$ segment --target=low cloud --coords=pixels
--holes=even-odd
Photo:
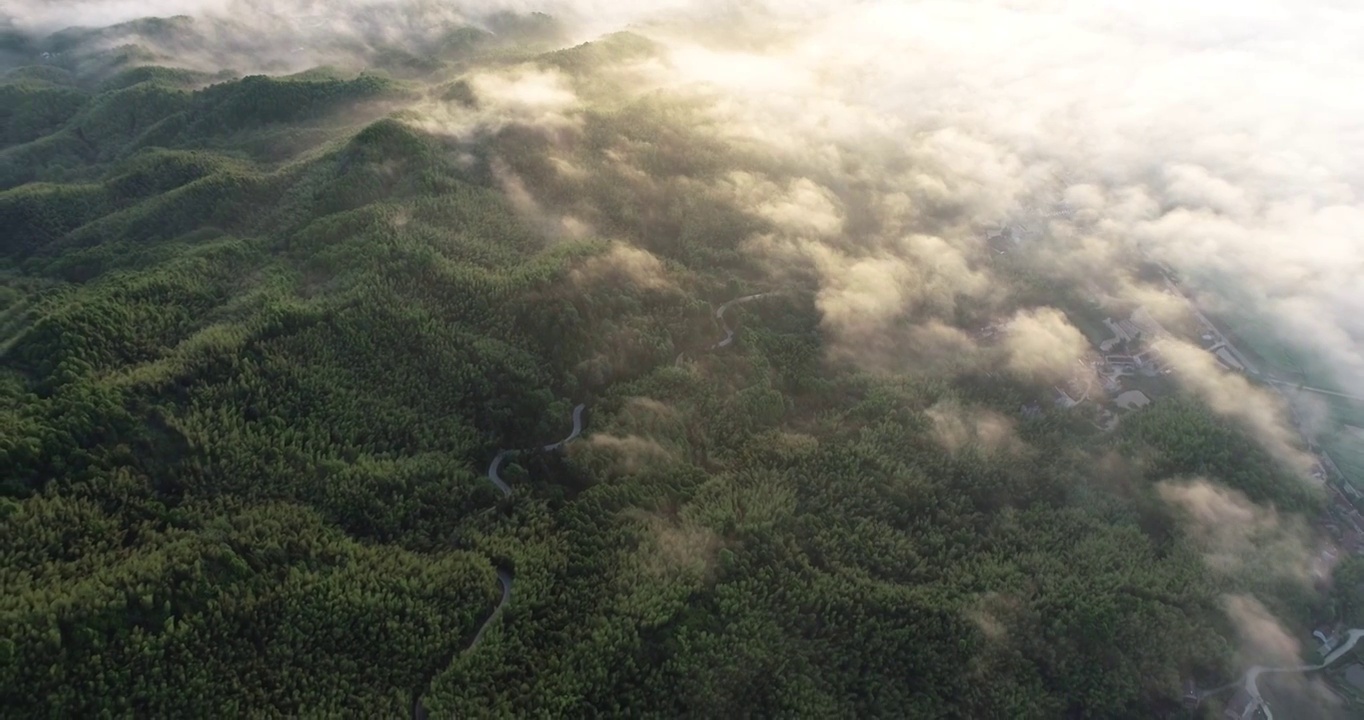
[[[721,182],[722,194],[732,201],[771,222],[784,236],[798,238],[835,238],[843,231],[845,219],[841,201],[827,188],[803,177],[780,183],[760,175],[748,172],[732,172]]]
[[[1294,666],[1299,664],[1301,645],[1256,598],[1245,595],[1228,595],[1223,598],[1224,610],[1234,626],[1241,641],[1241,653],[1243,661],[1273,666]]]
[[[1246,377],[1223,370],[1210,353],[1180,341],[1168,340],[1159,344],[1162,355],[1170,361],[1174,368],[1173,376],[1186,388],[1199,396],[1215,411],[1236,420],[1279,460],[1289,468],[1304,476],[1313,462],[1298,446],[1297,436],[1286,426],[1282,403],[1267,391],[1251,385]]]
[[[619,242],[614,242],[608,251],[590,258],[569,273],[574,283],[583,287],[595,287],[601,284],[630,287],[642,290],[662,291],[677,288],[676,284],[669,278],[666,268],[658,258],[647,251]]]
[[[722,538],[711,529],[692,521],[634,510],[631,515],[641,522],[645,530],[643,541],[636,557],[639,569],[647,575],[658,578],[690,579],[694,581],[705,578],[712,568],[717,553],[723,545]]]
[[[1252,0],[1198,4],[1159,0],[1140,9],[1029,0],[888,2],[722,3],[711,0],[674,0],[618,6],[582,0],[537,3],[569,27],[564,43],[631,26],[668,48],[645,87],[708,96],[709,132],[770,157],[766,171],[730,179],[737,200],[778,229],[767,245],[788,245],[822,269],[821,298],[839,343],[881,332],[901,314],[920,324],[928,316],[952,324],[942,310],[962,298],[989,298],[993,277],[979,265],[980,235],[1003,221],[1021,221],[1038,230],[1027,251],[1051,257],[1051,275],[1124,284],[1123,261],[1140,254],[1169,263],[1261,325],[1261,332],[1322,357],[1338,386],[1364,391],[1364,291],[1356,280],[1364,264],[1364,174],[1364,100],[1340,91],[1364,66],[1364,11],[1329,0]],[[258,55],[302,48],[313,64],[326,61],[326,48],[372,48],[386,42],[427,40],[455,24],[488,28],[495,12],[533,8],[511,0],[435,3],[412,0],[354,0],[325,6],[310,0],[192,0],[183,3],[61,0],[4,10],[18,26],[36,30],[182,11],[219,19],[198,45],[259,49]],[[525,112],[548,112],[565,99],[561,85],[497,74],[482,81],[481,91]],[[866,278],[907,287],[869,296],[854,285]],[[1048,215],[1049,204],[1061,198],[1075,211],[1068,217]],[[869,314],[848,333],[849,314]]]
[[[1016,596],[992,592],[979,595],[964,611],[966,618],[979,628],[987,640],[994,642],[1008,641],[1010,633],[1008,622],[1018,616],[1024,604]]]
[[[1062,312],[1051,308],[1018,311],[1005,326],[1003,347],[1007,355],[1006,364],[1009,370],[1024,378],[1045,382],[1060,382],[1070,377],[1080,366],[1080,360],[1091,349],[1084,335],[1071,325]]]
[[[953,401],[943,401],[932,406],[925,411],[933,425],[933,437],[951,452],[955,453],[965,448],[976,448],[987,454],[1000,453],[1019,454],[1026,448],[1015,433],[1013,420],[991,410],[980,408],[966,408]]]
[[[1181,512],[1188,533],[1211,569],[1223,575],[1253,574],[1262,578],[1276,577],[1293,580],[1307,586],[1310,582],[1314,555],[1308,529],[1300,517],[1280,514],[1275,509],[1258,506],[1241,493],[1202,479],[1182,481],[1163,481],[1156,486],[1161,499]]]
[[[624,409],[625,414],[639,422],[645,422],[660,419],[671,420],[679,416],[676,409],[656,399],[639,396],[626,398]]]
[[[653,438],[662,443],[682,442],[686,432],[687,415],[678,409],[652,398],[638,397],[627,397],[615,421],[617,426],[628,429],[629,433]]]
[[[652,439],[635,435],[620,436],[601,433],[596,433],[571,446],[573,455],[583,456],[584,461],[594,465],[601,465],[605,475],[613,477],[635,474],[647,468],[672,462],[675,456],[658,442]]]
[[[948,242],[936,236],[917,234],[881,241],[877,250],[857,249],[846,251],[824,242],[806,238],[786,238],[770,235],[756,238],[748,244],[749,251],[780,267],[806,267],[817,281],[816,302],[831,357],[878,369],[908,370],[923,354],[934,355],[942,346],[964,351],[973,345],[967,335],[940,319],[952,315],[960,298],[987,295],[991,287],[988,277],[977,269]],[[928,339],[933,345],[921,348],[914,340]]]
[[[551,240],[574,240],[586,238],[590,233],[590,228],[582,221],[570,215],[560,214],[545,208],[534,196],[523,181],[510,167],[507,163],[499,158],[494,158],[490,163],[490,169],[495,180],[505,196],[521,218],[537,230],[544,238]]]
[[[577,114],[582,106],[568,79],[558,72],[523,64],[495,72],[477,72],[465,78],[470,88],[485,125],[495,123],[519,123],[544,128],[577,128],[582,123]]]
[[[477,71],[460,77],[455,83],[437,88],[436,93],[405,110],[400,116],[403,121],[426,132],[465,141],[491,136],[511,124],[532,129],[558,146],[570,141],[582,128],[585,105],[576,94],[569,79],[557,71],[528,64],[520,64],[489,71]],[[577,175],[582,172],[570,165],[565,168],[567,174]]]

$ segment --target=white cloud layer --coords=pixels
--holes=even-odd
[[[649,87],[707,92],[716,130],[746,148],[771,148],[784,178],[744,170],[718,180],[712,190],[769,222],[769,231],[747,239],[744,249],[782,271],[798,265],[810,271],[832,356],[881,367],[938,372],[976,368],[986,354],[957,320],[969,311],[1010,318],[999,355],[1017,373],[1059,382],[1087,347],[1081,336],[1058,311],[1009,308],[981,241],[984,230],[1062,198],[1074,213],[1034,221],[1046,236],[1033,251],[1057,283],[1086,282],[1116,297],[1144,300],[1159,315],[1158,295],[1133,283],[1128,267],[1137,252],[1168,263],[1287,343],[1319,356],[1345,391],[1364,395],[1364,92],[1364,3],[1354,0],[940,0],[849,2],[845,0],[664,0],[660,2],[477,0],[465,3],[424,0],[0,0],[0,22],[39,32],[72,25],[96,26],[149,15],[204,14],[231,19],[234,59],[246,47],[275,46],[299,63],[332,61],[334,55],[308,50],[308,37],[341,36],[358,48],[407,36],[429,39],[446,22],[482,23],[495,11],[543,11],[567,22],[574,42],[632,26],[666,44],[667,57],[637,69]],[[1161,496],[1187,514],[1214,567],[1240,569],[1253,552],[1300,559],[1308,546],[1280,517],[1214,486],[1199,482],[1161,485]],[[471,79],[486,108],[427,116],[445,128],[476,128],[504,118],[571,129],[578,106],[568,80],[552,73],[516,68]],[[1288,465],[1305,464],[1273,398],[1218,368],[1204,350],[1173,343],[1165,347],[1183,383],[1220,413],[1238,419]],[[1016,449],[1012,423],[988,413],[943,406],[930,410],[937,438],[950,448]],[[1257,600],[1237,595],[1226,600],[1248,658],[1290,661],[1298,646]],[[649,436],[597,434],[571,450],[623,474],[671,461],[671,451]],[[719,543],[698,521],[678,528],[654,522],[661,567],[704,565]],[[579,268],[577,278],[623,274],[646,288],[668,285],[658,258],[622,245]],[[775,484],[753,483],[749,491],[778,513],[790,500]],[[498,176],[523,213],[541,212],[514,175]],[[736,500],[724,494],[709,498],[703,518],[720,517]],[[582,224],[568,223],[556,231],[582,235]]]
[[[922,0],[906,2],[664,0],[660,2],[485,0],[464,3],[427,0],[278,0],[49,0],[0,0],[0,15],[27,29],[95,25],[152,14],[204,13],[222,16],[263,33],[347,30],[366,37],[430,31],[436,20],[478,19],[498,11],[544,11],[570,22],[575,40],[634,25],[668,43],[667,79],[672,85],[706,84],[730,135],[782,148],[804,179],[733,178],[735,197],[747,195],[780,233],[753,246],[803,258],[822,274],[821,302],[834,337],[882,336],[903,319],[902,335],[947,321],[962,301],[992,303],[995,284],[978,263],[980,229],[1015,215],[1039,199],[1063,196],[1076,210],[1073,220],[1051,218],[1050,252],[1060,274],[1083,274],[1122,288],[1116,262],[1140,247],[1257,315],[1282,339],[1323,357],[1344,389],[1364,393],[1364,98],[1355,88],[1364,70],[1364,6],[1352,0],[1158,0],[1136,3],[1114,0]],[[528,113],[558,97],[549,86],[526,95]],[[882,344],[897,349],[909,341],[890,338]],[[841,312],[858,331],[838,326]]]

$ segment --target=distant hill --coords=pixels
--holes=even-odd
[[[748,243],[781,237],[780,218],[816,201],[763,207],[749,196],[807,181],[793,163],[715,132],[706,100],[637,86],[622,69],[666,62],[665,48],[640,32],[564,48],[564,28],[546,15],[497,15],[476,25],[434,21],[444,4],[420,2],[410,16],[371,15],[301,53],[245,26],[175,16],[34,37],[0,27],[0,572],[0,679],[6,716],[689,717],[1175,718],[1184,677],[1225,678],[1237,665],[1222,597],[1255,590],[1284,615],[1310,616],[1317,601],[1254,570],[1215,576],[1155,483],[1173,478],[1213,477],[1288,517],[1317,507],[1244,432],[1185,397],[1162,399],[1108,433],[1085,414],[1053,408],[1050,386],[949,356],[942,372],[873,370],[833,358],[815,267],[772,268]],[[1050,300],[1044,282],[1002,297]],[[987,312],[962,304],[963,328]]]

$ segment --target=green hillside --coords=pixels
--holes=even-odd
[[[1314,599],[1255,575],[1214,576],[1153,486],[1167,477],[1210,476],[1286,513],[1314,511],[1315,502],[1241,431],[1186,398],[1166,398],[1110,435],[1076,412],[1019,413],[1051,390],[984,372],[941,377],[869,372],[827,362],[815,287],[797,274],[778,287],[737,246],[771,221],[705,188],[734,170],[781,177],[781,164],[708,135],[691,104],[655,94],[623,95],[610,67],[657,51],[637,34],[549,53],[452,27],[445,55],[376,54],[369,69],[240,76],[140,65],[134,50],[81,54],[97,30],[28,41],[81,59],[11,68],[0,81],[0,586],[0,699],[7,717],[405,716],[419,706],[432,717],[796,717],[1145,718],[1177,711],[1183,677],[1224,678],[1237,666],[1222,594],[1254,590],[1280,615],[1307,623]],[[467,74],[524,60],[563,73],[581,97],[607,97],[583,113],[572,144],[516,120],[448,133],[423,120],[431,101],[470,111],[486,102]],[[1025,451],[1002,452],[981,439],[949,450],[934,434],[937,409],[966,407],[1011,418]],[[591,233],[551,232],[505,188],[510,171],[552,212],[588,218]],[[538,447],[568,436],[574,405],[587,404],[584,434],[563,452],[523,451],[502,462],[505,499],[486,475],[500,449]],[[502,19],[515,42],[546,42],[549,21]],[[179,37],[193,28],[176,19],[138,32]],[[722,302],[771,290],[773,294],[713,315]],[[499,571],[515,580],[501,614]]]

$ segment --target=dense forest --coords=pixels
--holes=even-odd
[[[1328,600],[1253,567],[1209,573],[1200,539],[1160,495],[1162,482],[1205,477],[1287,517],[1315,514],[1321,501],[1233,422],[1176,393],[1105,431],[1083,411],[1053,408],[1047,385],[978,367],[931,373],[876,370],[830,360],[812,279],[794,271],[779,286],[739,244],[772,221],[707,188],[735,170],[780,177],[781,161],[706,133],[691,102],[655,93],[620,96],[611,66],[656,52],[650,40],[629,33],[557,50],[552,20],[504,18],[498,34],[455,27],[423,51],[380,47],[360,70],[332,67],[253,75],[179,68],[163,48],[193,45],[194,23],[176,19],[39,37],[0,32],[0,277],[0,689],[6,716],[695,717],[1137,718],[1215,716],[1218,700],[1191,711],[1179,705],[1183,680],[1224,683],[1241,669],[1223,597],[1248,592],[1296,628],[1330,609],[1358,619],[1364,601],[1348,594]],[[445,133],[429,122],[431,103],[476,116],[491,103],[469,72],[517,66],[556,71],[593,104],[576,117],[571,140],[516,117]],[[583,434],[561,449],[517,452],[500,464],[508,498],[486,476],[500,449],[539,447],[567,436],[574,405],[587,404]],[[1059,300],[1019,266],[1016,301]],[[971,417],[1001,418],[1014,440],[1001,445]],[[545,217],[585,217],[591,232],[571,232]],[[959,421],[967,437],[945,443],[943,425]],[[769,291],[765,297],[714,313],[724,301]]]

